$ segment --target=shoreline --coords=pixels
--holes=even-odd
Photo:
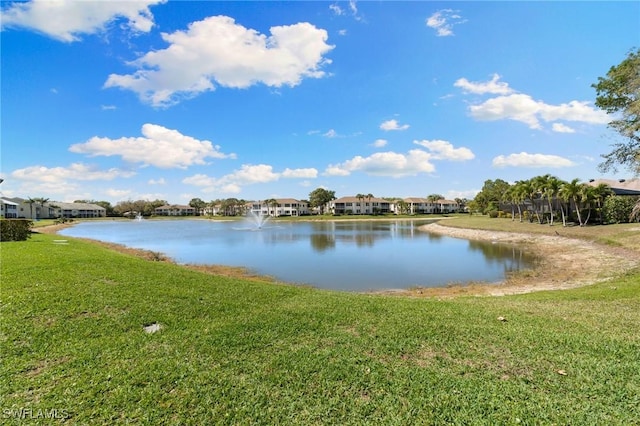
[[[449,227],[434,222],[419,226],[418,231],[463,239],[509,244],[527,248],[538,259],[534,268],[520,271],[512,274],[502,281],[495,283],[480,282],[458,283],[441,287],[419,287],[407,289],[389,289],[362,293],[416,297],[494,296],[521,294],[540,291],[571,289],[609,280],[626,271],[637,267],[640,263],[612,248],[586,241],[567,237]],[[268,276],[262,277],[254,274],[246,268],[239,268],[222,265],[193,265],[185,264],[181,266],[207,273],[229,277],[254,280],[272,283],[281,283]],[[91,239],[85,239],[100,245],[148,260],[176,262],[157,253]],[[56,234],[59,230],[75,225],[71,223],[36,228],[32,232],[47,234]]]
[[[618,250],[591,242],[567,237],[472,229],[468,228],[458,228],[433,223],[419,226],[420,231],[457,238],[509,244],[527,248],[538,259],[534,268],[517,272],[498,283],[477,283],[450,286],[445,288],[424,288],[396,291],[391,293],[418,296],[438,296],[442,297],[460,295],[489,296],[503,296],[541,291],[570,289],[607,281],[624,272],[638,267],[639,263],[630,257],[628,253],[623,254]]]

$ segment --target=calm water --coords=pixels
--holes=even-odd
[[[106,221],[84,222],[63,230],[60,234],[77,237],[85,237],[164,253],[179,263],[202,264],[216,264],[246,267],[260,274],[270,275],[282,281],[311,285],[320,288],[353,291],[443,286],[453,282],[484,281],[495,282],[504,278],[506,272],[528,267],[531,261],[520,249],[505,245],[471,241],[434,235],[416,230],[426,221],[324,222],[268,222],[260,231],[243,222],[219,222],[204,220],[145,220],[141,221]]]

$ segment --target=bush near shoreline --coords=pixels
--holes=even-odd
[[[607,282],[576,289],[501,297],[413,298],[331,292],[293,286],[214,276],[164,262],[151,262],[78,239],[68,238],[68,244],[55,244],[56,235],[35,234],[28,242],[2,242],[2,413],[4,423],[50,424],[53,415],[70,423],[261,424],[444,424],[635,424],[640,420],[640,270],[635,270]],[[639,254],[640,249],[625,236],[639,234],[621,225],[609,225],[593,240]],[[484,219],[470,225],[491,227],[511,221]],[[144,332],[150,324],[160,327],[156,333]]]

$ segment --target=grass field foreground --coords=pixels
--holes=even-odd
[[[566,291],[542,292],[506,297],[410,298],[342,293],[214,276],[164,262],[147,261],[81,240],[68,238],[68,244],[56,243],[60,236],[36,234],[26,242],[2,243],[1,343],[2,363],[0,378],[3,423],[51,423],[50,413],[67,423],[218,424],[636,424],[640,423],[640,275],[637,270],[606,283]],[[609,229],[610,244],[628,245],[614,226]],[[162,329],[150,335],[143,329],[157,323]]]

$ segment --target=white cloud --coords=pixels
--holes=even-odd
[[[531,96],[524,94],[513,94],[506,96],[501,96],[490,99],[480,104],[470,106],[469,110],[473,118],[486,121],[492,121],[506,119],[518,121],[526,124],[533,129],[541,129],[540,120],[548,122],[559,120],[582,122],[593,124],[603,124],[609,121],[605,112],[597,110],[590,106],[589,102],[572,101],[558,105],[550,105],[540,101],[535,101]]]
[[[444,9],[434,13],[428,18],[426,20],[426,25],[431,28],[435,29],[437,36],[453,36],[453,26],[466,22],[458,13],[458,10]]]
[[[105,1],[52,0],[33,0],[26,3],[13,3],[2,11],[2,30],[6,27],[15,27],[33,30],[64,42],[71,42],[80,40],[79,34],[93,34],[104,30],[107,24],[119,18],[126,20],[126,26],[133,32],[149,32],[154,24],[153,17],[148,6],[166,2],[166,0]]]
[[[314,168],[307,168],[291,169],[287,168],[280,174],[284,178],[317,178],[318,171]]]
[[[105,194],[114,199],[124,199],[128,197],[132,194],[131,190],[110,189],[109,189],[105,191]]]
[[[476,189],[472,190],[463,190],[465,191],[450,190],[445,194],[445,198],[451,200],[455,200],[456,198],[472,200],[480,191],[479,189]]]
[[[574,129],[568,126],[561,123],[553,123],[552,128],[553,132],[566,133],[575,133]]]
[[[517,154],[511,154],[507,156],[501,155],[494,158],[492,163],[493,167],[503,168],[504,167],[515,167],[538,168],[546,167],[547,168],[554,168],[571,167],[576,165],[575,163],[563,157],[554,155],[536,154],[531,154],[524,152]]]
[[[157,179],[150,179],[148,182],[149,185],[165,185],[166,183],[166,182],[164,178],[161,178]]]
[[[346,12],[337,4],[333,4],[329,5],[329,8],[335,15],[340,16],[344,14]]]
[[[388,141],[384,139],[376,139],[371,145],[377,148],[381,148],[387,145],[388,143]]]
[[[31,166],[26,168],[14,170],[10,175],[16,179],[23,180],[54,183],[70,179],[87,181],[100,180],[111,180],[120,177],[130,177],[136,174],[134,172],[113,168],[106,170],[101,170],[93,166],[81,163],[73,163],[68,167],[55,167],[51,168],[44,166]]]
[[[329,5],[329,9],[332,11],[334,15],[338,16],[342,16],[350,14],[352,16],[358,21],[362,18],[358,15],[357,2],[354,0],[350,0],[348,3],[348,11],[342,8],[336,3]]]
[[[111,110],[116,110],[117,108],[116,106],[112,105],[101,105],[101,109],[104,111]]]
[[[299,23],[287,26],[275,26],[270,28],[271,36],[264,35],[235,23],[234,19],[226,16],[214,16],[190,24],[187,30],[162,35],[163,40],[170,45],[165,49],[151,51],[129,64],[138,68],[135,73],[127,75],[110,74],[103,87],[118,87],[134,91],[145,102],[157,107],[168,106],[179,102],[180,98],[188,98],[216,88],[214,84],[232,88],[246,88],[259,83],[272,87],[288,86],[293,87],[301,83],[303,78],[321,78],[327,74],[320,68],[331,61],[323,56],[335,47],[327,44],[328,32],[309,23]]]
[[[392,119],[384,122],[380,125],[380,129],[387,131],[398,130],[405,130],[411,127],[407,124],[401,125],[400,126],[396,119]]]
[[[432,158],[431,154],[419,149],[414,149],[405,154],[390,152],[375,153],[368,157],[357,156],[340,164],[330,165],[326,168],[324,174],[330,176],[345,176],[349,175],[353,172],[363,172],[369,175],[397,177],[410,176],[414,176],[420,173],[431,173],[435,171],[435,167],[430,161]]]
[[[465,78],[458,79],[454,84],[455,87],[461,88],[464,92],[478,94],[483,94],[487,93],[504,95],[512,93],[513,91],[506,82],[497,81],[501,78],[498,74],[494,74],[491,80],[487,82],[471,82]]]
[[[322,136],[329,138],[334,138],[339,137],[339,135],[334,129],[330,129],[330,130],[323,134]]]
[[[427,140],[417,141],[417,140],[413,143],[422,146],[426,148],[430,151],[432,159],[437,160],[464,161],[473,159],[475,156],[471,150],[465,147],[455,148],[450,142],[442,140],[433,140],[431,141]]]
[[[208,192],[218,191],[225,193],[239,193],[243,186],[276,181],[282,178],[316,178],[318,173],[316,169],[312,168],[286,169],[281,173],[274,172],[272,166],[264,164],[253,165],[245,164],[241,168],[219,178],[208,176],[203,174],[199,174],[183,179],[182,183],[203,187],[203,191]]]
[[[158,125],[150,124],[143,124],[142,129],[142,137],[124,137],[116,139],[93,137],[86,142],[72,145],[69,150],[75,153],[86,154],[92,157],[99,156],[121,156],[125,161],[163,168],[184,168],[196,164],[201,165],[206,164],[206,158],[235,158],[235,154],[225,154],[220,151],[220,146],[214,146],[210,141],[197,139],[182,134],[176,130],[172,130]]]

